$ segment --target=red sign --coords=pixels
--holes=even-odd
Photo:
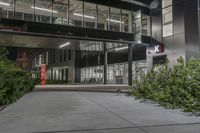
[[[41,85],[46,85],[46,64],[41,64]]]

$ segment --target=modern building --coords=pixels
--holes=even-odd
[[[47,68],[46,78],[49,83],[67,83],[124,84],[132,85],[132,83],[135,79],[139,79],[141,75],[151,70],[153,65],[162,63],[169,59],[169,66],[172,67],[177,63],[176,59],[181,56],[187,61],[192,57],[198,57],[200,52],[199,33],[199,13],[200,5],[199,0],[0,0],[0,46],[8,47],[10,53],[10,57],[18,62],[18,64],[32,73],[33,78],[40,78],[40,68],[41,64],[46,64]]]

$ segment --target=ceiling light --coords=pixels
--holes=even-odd
[[[43,11],[52,12],[52,10],[47,9],[38,7],[31,6],[31,8]],[[58,13],[58,11],[53,10],[53,14],[54,13]]]
[[[65,47],[71,44],[69,43],[71,42],[68,42],[64,44],[59,46],[61,48]]]
[[[89,18],[94,19],[96,18],[94,16],[84,15],[85,18]],[[73,15],[83,17],[83,14],[75,13],[73,13]]]
[[[10,4],[8,3],[0,2],[0,5],[10,6]]]
[[[108,22],[110,20],[110,22],[119,23],[120,23],[124,24],[125,23],[118,20],[110,19],[107,19]]]
[[[115,51],[118,51],[128,49],[128,46],[124,47],[116,48]]]

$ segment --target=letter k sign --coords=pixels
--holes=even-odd
[[[157,45],[155,47],[155,53],[159,53],[160,52],[159,47],[161,46]]]

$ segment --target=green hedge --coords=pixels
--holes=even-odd
[[[184,109],[184,111],[193,113],[198,114],[200,113],[200,59],[192,59],[187,63],[184,62],[183,58],[180,57],[178,60],[178,64],[172,69],[168,68],[166,64],[159,66],[155,67],[159,69],[155,70],[155,69],[146,75],[142,75],[141,81],[135,81],[135,85],[132,89],[132,91],[133,95],[137,98],[144,99],[149,99],[156,102],[157,103],[168,108],[172,108],[175,109],[180,108]]]
[[[21,69],[15,64],[10,61],[6,58],[7,52],[5,48],[0,48],[0,106],[9,104],[15,101],[26,93],[30,91],[34,88],[34,81],[31,79],[29,74]]]

